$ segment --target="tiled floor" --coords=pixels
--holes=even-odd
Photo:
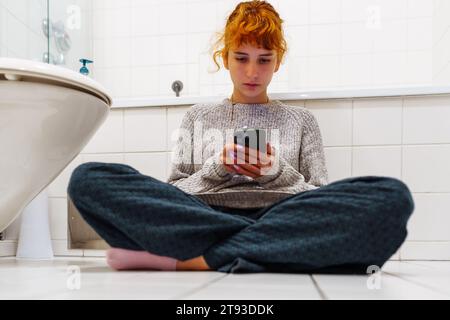
[[[359,275],[247,274],[226,274],[215,272],[201,272],[113,271],[106,264],[104,258],[87,258],[59,257],[49,261],[35,261],[17,260],[13,257],[0,258],[0,299],[165,299],[234,299],[275,299],[299,300],[304,299],[450,299],[450,262],[417,261],[401,262],[391,261],[385,264],[381,274],[369,276]]]

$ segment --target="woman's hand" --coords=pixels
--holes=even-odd
[[[265,154],[258,151],[232,143],[224,146],[221,160],[226,170],[230,173],[235,173],[248,176],[252,178],[257,178],[262,176],[271,170],[275,157],[274,150],[268,142],[267,145],[267,153]]]

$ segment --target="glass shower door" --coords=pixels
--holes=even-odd
[[[48,52],[49,44],[44,34],[42,27],[42,22],[48,15],[48,0],[2,0],[0,3],[0,57],[20,58],[38,61],[42,61],[44,52]]]
[[[92,1],[72,0],[48,0],[48,38],[49,48],[47,58],[48,63],[66,67],[75,71],[79,71],[82,65],[79,59],[91,59],[93,50],[92,47]]]

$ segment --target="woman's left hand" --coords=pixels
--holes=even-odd
[[[273,147],[267,142],[267,153],[265,154],[259,151],[245,147],[241,146],[237,146],[237,153],[234,153],[232,156],[234,160],[234,164],[223,164],[229,168],[228,169],[233,171],[239,174],[248,176],[255,179],[264,175],[271,170],[275,159],[275,151]]]

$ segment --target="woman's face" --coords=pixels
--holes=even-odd
[[[225,68],[229,70],[234,87],[233,97],[235,101],[243,103],[265,103],[267,100],[267,88],[271,81],[274,72],[278,71],[279,64],[275,50],[268,50],[248,45],[243,45],[238,48],[229,50],[228,57],[228,61],[224,61]]]

